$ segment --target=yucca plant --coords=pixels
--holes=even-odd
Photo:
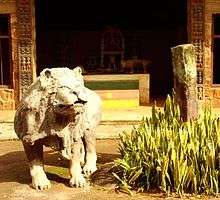
[[[181,121],[180,110],[173,97],[168,95],[163,111],[159,110],[155,104],[152,108],[152,116],[143,118],[139,126],[133,128],[132,132],[124,132],[120,134],[118,147],[122,158],[115,160],[115,170],[114,175],[119,181],[119,188],[128,191],[132,189],[143,189],[147,190],[153,188],[158,188],[166,192],[172,191],[181,194],[186,192],[193,193],[202,193],[211,194],[218,193],[220,185],[219,181],[220,175],[220,120],[213,115],[210,107],[206,108],[203,113],[197,120],[185,122]]]

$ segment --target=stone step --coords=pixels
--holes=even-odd
[[[120,135],[118,134],[124,131],[130,131],[133,127],[134,126],[138,125],[141,120],[144,116],[150,116],[151,114],[151,107],[136,107],[138,108],[120,109],[106,109],[103,111],[103,115],[102,120],[98,127],[97,126],[96,134],[97,138],[100,139],[116,138]],[[17,137],[14,131],[14,122],[13,124],[14,115],[15,111],[0,111],[0,140],[4,140],[17,139]],[[220,108],[215,108],[214,107],[213,112],[216,116],[220,117]]]
[[[139,121],[140,120],[114,120],[110,121],[101,121],[101,122],[97,128],[96,131],[96,135],[97,139],[101,139],[118,138],[120,133],[121,133],[124,131],[131,131],[133,127],[133,126],[138,125]],[[4,121],[0,123],[0,140],[11,140],[18,139],[16,134],[14,131],[14,123],[11,121],[5,122]]]
[[[17,136],[14,131],[14,123],[10,121],[2,121],[0,124],[0,140],[9,140],[18,139]]]
[[[147,115],[149,116],[151,112],[151,107],[142,106],[139,106],[135,107],[131,107],[123,108],[125,107],[114,109],[103,109],[102,118],[102,120],[100,124],[97,128],[96,133],[97,138],[115,138],[119,136],[119,133],[121,133],[125,130],[129,131],[130,130],[131,130],[133,126],[138,124],[138,123],[142,118],[143,116]],[[0,111],[0,140],[4,140],[17,139],[17,137],[14,131],[14,125],[13,121],[14,119],[15,111]],[[117,101],[115,104],[118,103]]]
[[[125,121],[127,120],[119,120],[117,121],[102,121],[98,127],[97,128],[96,133],[96,137],[99,139],[105,139],[114,138],[118,138],[120,133],[122,133],[124,131],[131,131],[133,127],[134,126],[138,125],[140,121],[139,120]]]

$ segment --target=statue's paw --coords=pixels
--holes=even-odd
[[[70,182],[70,186],[73,187],[78,187],[76,188],[80,187],[84,187],[86,183],[86,181],[84,177],[81,173],[80,173],[76,175],[71,177]]]
[[[86,163],[84,167],[83,166],[83,171],[85,175],[85,176],[89,176],[97,170],[96,163]]]
[[[51,188],[51,184],[47,177],[46,178],[46,174],[44,173],[40,173],[36,174],[33,178],[32,176],[32,185],[35,189],[40,190],[44,190],[49,189]]]

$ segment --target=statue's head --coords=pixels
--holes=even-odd
[[[85,93],[84,80],[83,82],[82,72],[81,68],[77,67],[76,68],[72,70],[67,68],[59,68],[45,69],[41,72],[40,77],[40,82],[42,90],[47,90],[50,97],[49,100],[51,106],[55,113],[64,114],[64,115],[73,114],[78,114],[82,112],[83,112],[83,108],[87,101],[87,97]]]
[[[70,88],[65,86],[60,86],[62,87],[58,87],[54,96],[54,98],[52,98],[51,104],[53,107],[55,113],[66,114],[79,114],[83,112],[84,110],[84,106],[87,102],[87,100],[85,96],[81,95],[83,92],[83,88],[76,88],[76,90]]]

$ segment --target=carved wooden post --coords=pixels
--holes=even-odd
[[[197,89],[197,73],[196,62],[195,49],[193,45],[191,44],[183,44],[185,45],[181,45],[171,48],[172,54],[173,69],[174,75],[174,88],[176,95],[175,97],[177,101],[180,106],[181,116],[184,121],[187,121],[191,119],[196,119],[198,116],[198,110]]]
[[[207,43],[207,40],[205,36],[205,29],[206,23],[204,23],[204,19],[208,17],[205,14],[206,0],[187,0],[187,22],[188,42],[194,45],[196,54],[197,72],[197,92],[198,100],[203,100],[205,95],[204,95],[209,89],[210,84],[207,85],[207,81],[212,80],[208,78],[205,82],[204,79],[204,74],[208,74],[212,72],[209,69],[211,65],[212,64],[208,64],[208,67],[205,67],[206,63],[204,59],[209,55],[205,51]],[[207,73],[205,70],[208,69]],[[211,22],[210,25],[211,27]],[[211,46],[211,41],[210,44]]]
[[[18,30],[17,28],[18,36],[18,68],[19,74],[18,72],[19,92],[19,98],[21,99],[22,95],[28,87],[33,81],[36,76],[36,67],[35,56],[36,58],[35,51],[35,23],[34,4],[34,0],[18,0],[16,1],[17,7],[17,21]]]

